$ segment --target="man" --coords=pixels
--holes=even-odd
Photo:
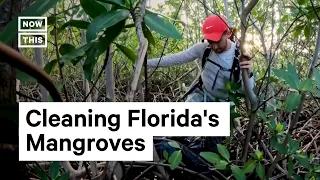
[[[155,58],[147,61],[147,66],[152,68],[159,67],[166,67],[184,64],[202,58],[207,47],[211,47],[211,51],[206,62],[203,67],[203,71],[201,74],[202,85],[198,86],[188,95],[187,102],[201,102],[208,101],[212,102],[218,99],[223,101],[228,98],[228,94],[219,89],[225,89],[227,81],[230,79],[230,70],[232,67],[235,55],[236,43],[230,40],[231,33],[227,25],[225,17],[213,15],[205,19],[202,28],[204,42],[198,43],[188,49],[178,53],[165,56],[161,58]],[[249,71],[250,89],[253,89],[254,83],[254,79],[252,75],[253,66],[248,54],[243,55],[245,56],[240,56],[240,68],[246,69]],[[244,87],[242,83],[242,91]],[[239,75],[241,81],[241,74],[240,76]]]
[[[178,53],[165,56],[161,58],[155,58],[147,61],[147,66],[152,68],[157,67],[168,67],[190,62],[196,59],[202,59],[206,51],[208,54],[201,75],[200,83],[194,85],[191,92],[188,96],[186,102],[213,102],[218,100],[222,101],[228,99],[228,93],[220,90],[225,88],[228,80],[234,80],[237,82],[242,78],[240,69],[234,68],[232,67],[238,67],[249,70],[249,74],[250,89],[253,89],[254,83],[254,79],[252,74],[253,68],[252,62],[247,54],[238,56],[236,56],[236,43],[230,40],[231,33],[227,25],[225,17],[214,15],[205,19],[202,28],[204,42],[198,43],[188,49]],[[217,152],[217,144],[221,143],[224,138],[220,137],[173,137],[172,139],[179,141],[190,149],[196,154],[198,154],[202,151],[206,151]],[[184,154],[189,158],[183,160],[187,166],[193,166],[192,169],[199,170],[196,172],[205,171],[206,165],[202,164],[192,153],[184,150]],[[170,155],[174,150],[168,145],[165,143],[159,148],[163,151],[166,150]],[[239,57],[240,61],[239,66],[234,66],[235,57]],[[236,74],[238,69],[238,79],[236,79],[234,75]],[[243,82],[242,84],[242,90],[244,90]],[[231,70],[235,70],[231,74]],[[186,160],[191,158],[191,161]]]

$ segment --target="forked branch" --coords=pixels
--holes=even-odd
[[[258,99],[256,95],[254,93],[252,89],[250,89],[249,78],[247,70],[242,69],[242,77],[244,84],[245,88],[245,92],[247,99],[245,100],[249,99],[250,103],[247,102],[246,104],[250,104],[251,106],[250,110],[248,110],[249,114],[250,121],[249,122],[243,150],[242,159],[243,164],[246,160],[247,155],[249,146],[249,144],[252,134],[253,127],[256,120],[256,113],[251,110],[255,110],[258,106]],[[247,27],[247,17],[250,12],[258,2],[260,0],[252,0],[243,10],[241,16],[241,29],[240,48],[241,54],[244,54],[244,50],[245,38]]]

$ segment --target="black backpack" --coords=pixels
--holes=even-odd
[[[236,46],[234,60],[233,59],[233,64],[231,69],[226,69],[224,68],[219,64],[209,59],[208,58],[209,55],[211,51],[211,49],[210,44],[205,50],[203,55],[201,63],[202,69],[203,69],[205,64],[207,61],[219,67],[219,71],[216,73],[219,74],[220,70],[229,71],[230,73],[231,71],[229,80],[237,83],[240,79],[240,72],[241,72],[240,68],[239,59],[238,58],[240,54],[240,51],[238,46]],[[197,88],[202,89],[203,82],[201,77],[200,75],[198,82],[181,98],[183,99],[187,96]],[[216,76],[214,81],[214,85],[213,85],[214,87],[218,76]],[[232,81],[232,77],[233,75],[233,79]]]

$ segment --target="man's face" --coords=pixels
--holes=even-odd
[[[209,40],[208,41],[212,49],[215,53],[220,53],[224,51],[227,47],[227,40],[228,38],[226,34],[224,34],[218,42],[216,42]]]

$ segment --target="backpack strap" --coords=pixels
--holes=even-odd
[[[234,78],[234,82],[239,82],[240,78],[240,63],[239,58],[238,58],[240,54],[240,50],[238,46],[236,46],[234,59],[230,75],[230,82],[232,79],[231,80],[232,74]]]
[[[204,69],[204,66],[206,62],[208,59],[207,59],[211,51],[211,49],[210,45],[208,45],[205,50],[203,55],[201,63],[202,69]],[[202,87],[203,83],[202,78],[201,80],[201,75],[200,75],[198,84],[200,88]]]
[[[189,95],[191,93],[197,88],[202,89],[203,82],[201,76],[202,75],[200,75],[197,83],[185,93],[181,99],[183,99]],[[201,60],[201,65],[202,69],[203,69],[208,56],[209,56],[210,52],[211,52],[211,48],[210,45],[208,45],[205,50]]]
[[[202,64],[202,69],[203,69],[208,56],[209,56],[209,55],[211,51],[211,47],[209,46],[211,45],[207,46],[204,52],[202,59],[201,66]]]

